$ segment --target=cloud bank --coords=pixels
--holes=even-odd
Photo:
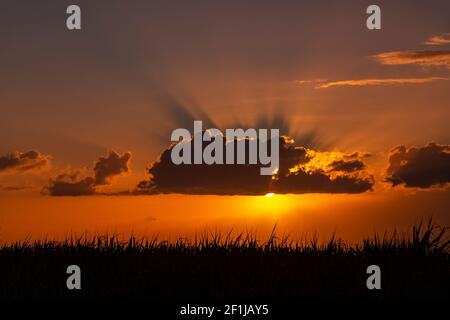
[[[442,34],[430,37],[428,40],[423,43],[423,44],[428,45],[432,45],[436,46],[450,44],[450,33],[444,33]]]
[[[94,169],[94,175],[92,176],[83,177],[80,172],[70,173],[64,173],[49,181],[48,185],[44,188],[43,193],[55,196],[71,196],[92,195],[97,193],[96,186],[110,185],[115,177],[122,175],[124,173],[129,172],[129,164],[131,157],[131,153],[127,152],[121,155],[112,150],[107,157],[100,157],[95,164]]]
[[[424,78],[374,78],[354,80],[345,80],[329,82],[317,85],[315,88],[320,89],[324,89],[332,87],[343,86],[373,86],[386,85],[419,84],[427,83],[442,80],[450,80],[450,78],[442,77],[426,77]]]
[[[443,145],[430,142],[427,146],[418,148],[416,147],[407,148],[404,146],[399,146],[391,150],[389,157],[389,166],[386,173],[387,173],[386,181],[391,183],[392,186],[403,185],[409,188],[427,188],[439,186],[443,186],[450,182],[450,145]]]
[[[63,174],[59,175],[54,179],[50,179],[48,186],[45,186],[44,193],[54,196],[71,196],[92,195],[96,193],[94,182],[95,182],[95,178],[89,177],[81,178],[79,172],[71,174]]]
[[[95,185],[105,185],[110,184],[112,178],[116,176],[129,171],[129,162],[131,158],[131,153],[127,152],[121,155],[113,151],[111,151],[108,157],[100,157],[96,163],[94,168],[95,180]]]

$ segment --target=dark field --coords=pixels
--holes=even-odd
[[[116,236],[73,239],[61,243],[48,241],[3,246],[0,250],[0,299],[84,299],[119,298],[190,301],[228,301],[232,299],[251,301],[313,299],[317,298],[360,299],[450,299],[450,264],[449,245],[446,229],[433,226],[431,222],[425,226],[419,224],[407,235],[374,236],[364,241],[360,246],[350,247],[335,237],[323,245],[314,240],[304,243],[295,243],[286,238],[278,238],[275,231],[265,243],[258,243],[250,234],[230,235],[206,235],[195,241],[189,242],[181,240],[173,244],[153,239],[149,240],[132,238],[126,242],[120,242]],[[66,285],[66,267],[73,264],[81,267],[81,290],[67,290]],[[381,290],[368,290],[366,286],[366,268],[373,264],[381,267]]]

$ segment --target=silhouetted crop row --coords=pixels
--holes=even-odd
[[[317,239],[300,242],[276,236],[276,227],[266,241],[260,242],[250,233],[206,234],[190,240],[182,239],[175,242],[160,241],[157,237],[148,239],[132,237],[126,241],[121,241],[116,235],[72,238],[61,242],[51,241],[22,242],[0,247],[0,299],[81,298],[135,298],[165,300],[211,300],[218,301],[226,299],[274,300],[289,299],[337,298],[382,299],[437,298],[450,299],[450,263],[448,230],[434,225],[431,220],[425,226],[421,223],[414,227],[410,234],[375,235],[365,240],[359,245],[351,246],[334,236],[327,243],[319,243]],[[82,290],[68,290],[66,286],[66,267],[75,264],[81,268]],[[380,266],[382,290],[369,290],[366,285],[367,267],[374,264]]]

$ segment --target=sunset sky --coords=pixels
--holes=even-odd
[[[450,1],[378,1],[382,14],[382,30],[367,30],[366,25],[368,1],[257,1],[132,1],[76,1],[82,12],[82,30],[70,31],[65,26],[67,1],[10,1],[0,6],[0,242],[46,238],[62,238],[71,234],[115,232],[149,235],[156,233],[166,239],[209,230],[253,230],[263,235],[277,223],[280,232],[290,233],[297,238],[317,232],[325,237],[334,231],[348,241],[358,241],[364,236],[397,228],[402,230],[431,215],[442,225],[450,226],[450,130]],[[296,142],[283,145],[280,171],[274,182],[274,197],[264,196],[268,182],[248,170],[220,166],[175,169],[159,156],[170,147],[170,133],[177,128],[193,129],[194,119],[217,128],[277,128]]]

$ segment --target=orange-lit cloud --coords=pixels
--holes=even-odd
[[[444,33],[439,35],[433,36],[426,40],[423,44],[430,45],[443,45],[450,44],[450,33]]]
[[[321,152],[293,145],[292,139],[280,137],[280,166],[276,174],[269,176],[260,175],[259,165],[174,165],[171,160],[171,154],[172,146],[164,151],[158,161],[152,164],[148,171],[151,176],[149,180],[144,180],[139,184],[135,193],[140,194],[176,193],[189,194],[237,195],[264,195],[268,193],[284,194],[289,193],[295,194],[308,193],[359,193],[371,190],[374,183],[373,176],[365,170],[366,166],[362,161],[365,154],[356,152],[349,154],[341,152]]]
[[[40,172],[43,170],[48,169],[50,165],[50,156],[41,153],[35,150],[32,150],[27,152],[15,152],[5,156],[0,157],[0,174],[11,174],[31,172],[33,173]]]
[[[367,86],[390,85],[415,84],[422,84],[431,82],[435,81],[446,80],[450,80],[450,78],[442,77],[426,77],[424,78],[374,78],[351,80],[344,80],[328,82],[318,85],[314,88],[319,89],[323,89],[332,87],[343,86]]]
[[[430,142],[427,146],[418,148],[416,147],[407,148],[404,146],[399,146],[391,150],[389,157],[389,166],[387,170],[387,176],[386,181],[391,183],[393,186],[402,185],[406,187],[427,188],[435,186],[443,186],[450,182],[450,145],[443,145]]]
[[[328,165],[331,171],[352,172],[353,172],[365,169],[365,164],[360,160],[344,160],[340,159],[342,160],[335,160]]]
[[[55,196],[62,196],[67,195],[71,196],[84,195],[92,195],[97,193],[96,187],[99,186],[111,184],[113,178],[119,176],[124,173],[129,172],[129,162],[131,158],[131,153],[127,152],[121,155],[112,150],[107,157],[100,157],[96,163],[94,169],[94,176],[87,176],[83,177],[80,172],[70,173],[65,173],[58,175],[55,179],[51,179],[46,187],[44,187],[43,193]]]
[[[310,80],[296,80],[295,83],[298,84],[302,85],[305,84],[310,84],[326,82],[328,80],[324,79],[314,79]]]
[[[374,55],[373,58],[380,63],[386,65],[402,65],[413,64],[422,66],[433,67],[438,67],[442,66],[445,67],[450,68],[450,51],[448,50],[435,51],[429,50],[406,50],[404,51],[400,51],[386,52]]]

